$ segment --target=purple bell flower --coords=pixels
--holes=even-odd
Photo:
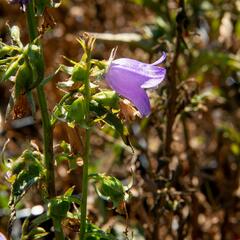
[[[156,66],[164,61],[167,56],[164,52],[160,59],[155,62],[151,64],[142,63],[142,62],[127,58],[122,58],[114,60],[111,62],[108,70],[105,76],[108,85],[120,95],[126,98],[132,102],[141,114],[143,116],[148,116],[151,111],[150,102],[147,94],[146,93],[145,89],[155,88],[164,80],[166,73],[166,69],[161,67]]]

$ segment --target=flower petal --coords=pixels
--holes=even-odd
[[[150,112],[150,103],[147,95],[145,91],[140,87],[146,80],[143,76],[140,80],[139,77],[132,73],[125,70],[125,71],[120,70],[117,68],[110,68],[108,72],[105,77],[110,87],[123,97],[127,98],[129,100],[134,104],[141,114],[143,116],[147,116]]]
[[[166,74],[166,69],[162,68],[160,68],[161,72],[159,70],[158,78],[150,79],[149,79],[142,84],[141,87],[142,88],[146,89],[150,88],[154,88],[158,86],[164,79]]]
[[[150,65],[154,65],[154,66],[159,64],[163,62],[166,58],[166,53],[164,52],[162,52],[162,56],[159,58],[161,59],[159,59]]]
[[[157,78],[159,73],[159,67],[153,65],[140,62],[132,59],[124,58],[114,60],[111,64],[110,69],[113,68],[117,68],[122,71],[126,71],[134,73],[136,75],[145,77],[149,79],[150,78]]]
[[[143,117],[149,115],[151,111],[150,102],[148,97],[146,93],[143,89],[139,89],[132,95],[134,96],[128,96],[128,98],[136,107]]]

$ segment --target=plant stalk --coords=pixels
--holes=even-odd
[[[47,105],[46,98],[44,91],[43,86],[39,85],[38,87],[37,85],[37,93],[38,97],[39,105],[41,112],[43,128],[43,135],[44,157],[44,161],[47,173],[46,172],[47,183],[47,187],[49,195],[49,199],[55,196],[55,192],[54,171],[53,146],[53,132],[49,117]],[[31,42],[35,40],[37,37],[37,24],[35,16],[34,11],[33,1],[29,1],[27,5],[27,9],[26,13],[27,17],[27,21],[29,36]],[[44,79],[40,79],[40,83],[42,80]]]
[[[87,205],[88,187],[88,167],[90,148],[90,129],[87,129],[86,132],[85,144],[84,159],[83,171],[82,186],[81,206],[80,209],[81,213],[80,224],[81,222],[80,231],[80,240],[84,240],[85,238],[86,225],[87,209]]]
[[[48,194],[48,197],[51,198],[55,197],[56,193],[55,192],[55,183],[54,168],[53,145],[53,129],[50,120],[44,88],[41,84],[36,87],[37,89],[37,94],[42,118],[43,132],[43,138],[44,158],[44,162],[46,169],[46,178]],[[33,1],[29,1],[27,5],[27,9],[26,13],[28,29],[29,34],[30,42],[32,42],[36,39],[38,34],[37,31],[37,24],[35,16],[34,11]],[[55,236],[56,240],[64,240],[65,238],[62,230],[60,231],[55,231]],[[40,84],[44,79],[39,79]],[[41,50],[42,54],[43,59],[43,53]],[[38,42],[39,46],[41,44]]]
[[[80,240],[84,240],[85,238],[86,227],[87,207],[88,187],[88,169],[90,150],[90,138],[91,128],[89,125],[86,131],[85,141],[84,152],[83,160],[84,162],[83,168],[82,189],[81,203],[80,210],[81,215],[80,220],[80,233],[79,237]],[[86,100],[86,122],[88,123],[89,116],[89,112],[90,92],[90,83],[89,79],[90,65],[90,56],[88,56],[87,65],[87,78],[85,82],[85,87],[84,92]]]

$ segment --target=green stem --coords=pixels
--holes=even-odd
[[[46,169],[46,179],[49,198],[51,198],[55,197],[55,184],[54,167],[53,144],[53,129],[51,125],[46,99],[46,97],[43,86],[39,84],[37,87],[37,92],[40,110],[41,111],[43,130],[43,135],[44,157],[44,162]],[[29,34],[30,42],[34,41],[37,37],[38,33],[37,32],[37,24],[35,16],[34,11],[33,1],[29,1],[27,5],[27,12],[26,10],[27,20],[28,30]],[[61,231],[55,231],[55,236],[57,240],[64,240],[64,234],[61,228]],[[39,79],[39,83],[43,81],[43,79]],[[43,58],[43,51],[42,53],[42,60]]]
[[[44,154],[44,158],[46,170],[47,186],[49,195],[49,199],[55,196],[54,170],[53,149],[53,131],[50,122],[47,105],[46,98],[43,87],[39,85],[38,87],[37,85],[37,90],[39,105],[41,112],[43,128],[43,136]],[[29,1],[27,5],[27,12],[26,10],[27,17],[27,21],[29,36],[31,42],[37,38],[37,26],[34,11],[33,1]],[[44,79],[40,79],[41,82]]]
[[[43,85],[39,84],[37,87],[37,93],[38,97],[39,105],[41,111],[43,130],[43,134],[44,156],[44,162],[46,170],[46,178],[48,193],[49,198],[52,198],[56,196],[55,189],[55,185],[54,166],[53,143],[53,126],[51,125],[46,98]],[[37,37],[37,28],[36,19],[34,14],[34,10],[33,1],[29,1],[29,3],[27,6],[27,22],[30,40],[32,43]],[[55,230],[55,240],[65,240],[64,234],[61,227],[61,223],[56,226],[56,222],[53,218],[53,223]],[[40,84],[44,79],[39,79]],[[43,58],[43,50],[42,53],[42,60]]]
[[[28,30],[30,41],[31,42],[36,38],[38,34],[37,33],[37,28],[36,19],[34,14],[34,10],[33,1],[29,1],[29,3],[27,5],[27,9],[26,14],[27,20]]]
[[[80,222],[81,222],[80,231],[80,240],[84,240],[86,228],[86,223],[87,209],[87,205],[88,187],[88,164],[89,160],[90,144],[90,129],[87,129],[86,132],[85,146],[84,159],[83,171],[82,186],[81,206],[80,209],[81,213],[81,217]]]
[[[88,167],[90,151],[90,138],[91,128],[89,125],[86,131],[85,143],[83,160],[84,162],[83,168],[82,189],[81,203],[80,210],[81,215],[80,222],[81,224],[80,229],[80,240],[84,240],[85,238],[86,227],[87,207],[88,187]],[[88,63],[87,72],[88,72],[87,77],[85,84],[85,88],[84,90],[86,102],[86,122],[88,122],[89,116],[89,112],[90,92],[90,83],[89,79],[90,63],[90,56],[88,56],[87,65]]]

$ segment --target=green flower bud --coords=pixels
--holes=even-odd
[[[84,121],[86,117],[86,105],[85,101],[83,97],[80,97],[74,101],[70,106],[69,110],[68,111],[67,118],[71,121],[75,121],[75,122],[80,124],[84,123]]]
[[[86,66],[82,64],[77,64],[75,65],[74,65],[72,73],[71,80],[75,82],[85,82],[85,81],[87,77],[87,73]]]

